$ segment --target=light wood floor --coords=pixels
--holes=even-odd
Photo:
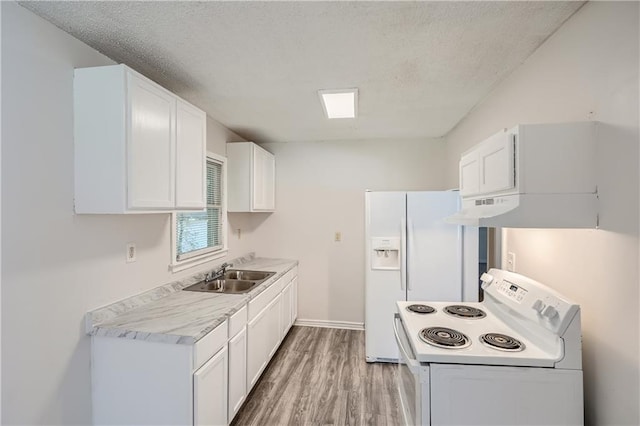
[[[396,364],[366,363],[364,351],[364,331],[358,331],[295,326],[291,330],[233,422],[233,426],[255,425],[264,426],[287,425],[401,425],[402,419],[399,398],[396,388]]]

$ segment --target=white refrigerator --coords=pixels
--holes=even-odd
[[[401,192],[377,192],[367,191],[365,195],[366,225],[365,346],[366,362],[395,362],[398,358],[398,350],[394,340],[393,323],[396,301],[402,300],[417,301],[478,301],[478,228],[445,223],[444,219],[459,211],[459,193],[451,191]]]

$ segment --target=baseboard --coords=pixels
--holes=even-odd
[[[351,322],[341,321],[317,320],[303,319],[297,319],[293,325],[300,326],[314,327],[327,328],[346,329],[353,330],[364,330],[364,323]]]

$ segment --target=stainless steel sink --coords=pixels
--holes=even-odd
[[[251,271],[229,270],[225,272],[224,277],[208,281],[204,280],[182,289],[186,291],[209,292],[229,294],[239,294],[248,292],[276,273],[275,272]]]
[[[255,281],[262,281],[271,276],[274,275],[274,272],[254,271],[232,270],[228,270],[225,274],[226,279],[248,280]]]
[[[182,290],[190,291],[211,292],[235,294],[248,292],[258,284],[258,282],[245,280],[220,279],[209,281],[202,281],[191,286],[185,288]]]

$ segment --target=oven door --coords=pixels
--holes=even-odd
[[[394,329],[396,341],[399,349],[399,359],[397,380],[399,393],[405,422],[406,425],[430,425],[430,402],[429,369],[428,365],[422,365],[415,359],[409,343],[408,338],[398,313],[394,314]]]

